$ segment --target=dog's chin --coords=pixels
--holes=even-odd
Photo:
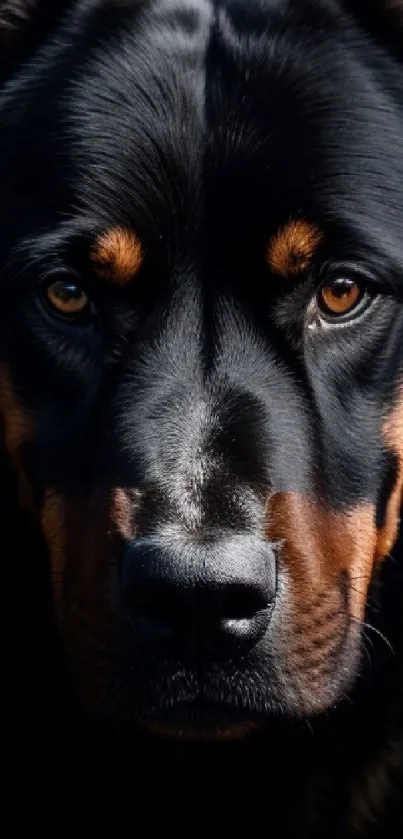
[[[87,715],[101,723],[127,733],[138,731],[144,735],[169,741],[185,742],[225,742],[246,741],[265,732],[270,736],[280,727],[299,725],[308,719],[313,720],[329,713],[342,702],[346,694],[340,683],[337,687],[334,683],[320,692],[305,689],[298,697],[293,691],[256,693],[240,697],[238,692],[234,697],[229,690],[224,697],[213,692],[206,694],[199,690],[157,694],[149,689],[141,701],[138,693],[132,691],[128,685],[119,684],[120,690],[111,694],[108,690],[105,703],[90,701],[82,695],[80,705]]]
[[[145,714],[140,721],[140,727],[151,735],[168,740],[193,741],[235,741],[244,740],[249,737],[262,727],[264,723],[264,717],[247,709],[242,710],[217,702],[205,702],[201,700],[197,700],[189,702],[181,702],[165,709],[157,714]]]
[[[243,660],[206,666],[203,671],[189,663],[148,658],[115,660],[110,668],[92,650],[86,660],[86,667],[75,669],[73,690],[79,705],[87,715],[120,728],[136,728],[164,738],[187,740],[239,740],[283,722],[288,722],[317,717],[330,712],[352,691],[360,670],[360,646],[355,632],[340,649],[337,657],[331,660],[323,650],[323,668],[319,671],[309,666],[309,660],[295,662],[292,670],[257,651]]]

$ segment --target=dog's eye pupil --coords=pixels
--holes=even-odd
[[[49,304],[60,313],[68,316],[72,316],[84,313],[89,307],[89,298],[83,289],[73,281],[65,280],[57,280],[46,287],[46,297]]]
[[[353,311],[362,298],[364,292],[362,288],[353,280],[345,278],[337,278],[337,279],[324,283],[321,287],[318,294],[318,301],[321,311],[325,314],[335,317],[348,314]]]

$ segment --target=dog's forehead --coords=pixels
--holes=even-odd
[[[266,206],[280,198],[273,194],[273,177],[281,164],[283,181],[280,192],[286,189],[286,181],[300,183],[307,164],[307,150],[315,145],[315,113],[320,92],[307,58],[304,67],[297,66],[293,46],[296,35],[292,29],[278,42],[274,10],[268,4],[266,31],[250,43],[238,35],[236,25],[231,16],[233,4],[217,3],[214,9],[208,1],[185,0],[187,2],[147,4],[144,15],[129,14],[117,27],[113,37],[95,39],[78,82],[69,93],[67,118],[76,137],[77,162],[83,176],[79,181],[82,196],[91,205],[112,206],[123,215],[126,202],[131,213],[158,226],[157,213],[181,215],[187,222],[200,207],[200,191],[217,190],[217,177],[221,189],[249,183],[253,187],[255,200],[260,190],[271,188],[271,201],[266,195]],[[333,95],[331,84],[324,94],[328,104]],[[302,151],[303,133],[310,133]],[[128,218],[115,218],[115,223],[127,223]]]
[[[259,4],[251,4],[238,27],[236,3],[211,3],[206,0],[185,0],[181,3],[165,2],[144,5],[144,13],[122,15],[112,35],[94,39],[78,82],[70,89],[66,119],[74,139],[75,166],[80,175],[76,181],[81,203],[103,220],[105,228],[122,224],[154,239],[164,237],[173,243],[179,229],[189,244],[196,229],[200,231],[207,206],[212,219],[224,216],[232,233],[252,230],[265,237],[298,212],[322,219],[348,216],[356,221],[363,209],[378,215],[386,185],[393,175],[382,151],[384,139],[382,108],[370,110],[365,102],[386,98],[370,73],[364,73],[354,45],[346,42],[329,13],[320,31],[315,31],[315,15],[305,21],[279,18],[279,3],[264,4],[265,27],[255,24]],[[300,47],[301,25],[309,31],[302,52]],[[371,123],[371,145],[366,156],[361,154],[367,143]],[[244,34],[249,20],[251,31]]]
[[[145,3],[129,8],[116,19],[109,33],[102,32],[91,40],[77,82],[68,88],[66,120],[75,139],[75,164],[81,176],[78,180],[79,199],[90,212],[106,222],[128,227],[134,219],[158,236],[164,227],[163,220],[175,216],[178,226],[194,216],[202,161],[204,128],[205,58],[210,33],[211,7],[209,0],[187,0],[179,3],[169,2]],[[172,230],[164,230],[166,236],[172,236]]]

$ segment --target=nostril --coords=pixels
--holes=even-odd
[[[234,585],[225,593],[222,605],[222,613],[226,620],[237,621],[246,619],[252,619],[258,613],[267,608],[268,604],[267,599],[260,590],[252,587],[247,587],[240,585]]]
[[[179,621],[179,614],[182,610],[178,601],[179,599],[176,592],[172,591],[168,591],[166,586],[162,585],[154,587],[146,588],[137,587],[129,593],[126,604],[129,611],[132,624],[138,624],[148,628],[149,631],[160,636],[170,636],[174,634],[176,625]]]
[[[215,659],[244,653],[264,636],[272,617],[276,592],[276,568],[275,557],[270,547],[257,540],[231,538],[227,541],[193,547],[186,544],[186,550],[162,549],[159,544],[154,545],[151,540],[137,540],[124,554],[120,569],[120,590],[125,612],[138,638],[155,644],[156,650],[195,655],[195,650]]]

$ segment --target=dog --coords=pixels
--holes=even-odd
[[[403,554],[400,530],[403,488],[403,2],[376,0],[8,0],[0,4],[0,71],[1,275],[0,386],[3,540],[12,546],[13,573],[29,582],[17,584],[14,658],[31,664],[30,682],[41,682],[39,660],[24,652],[33,633],[32,614],[45,613],[58,641],[54,648],[42,630],[41,643],[52,647],[77,710],[98,727],[158,744],[169,753],[230,755],[237,772],[248,749],[266,762],[266,797],[273,812],[284,801],[275,836],[400,837],[403,770]]]

